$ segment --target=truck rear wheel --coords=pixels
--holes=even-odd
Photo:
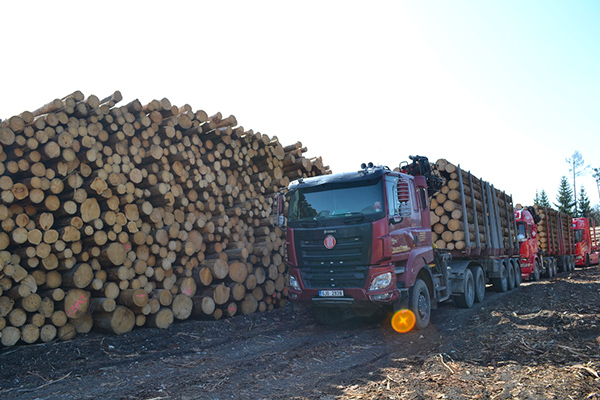
[[[485,297],[486,287],[485,277],[482,269],[479,265],[471,268],[472,273],[474,278],[475,288],[475,302],[479,303],[483,301]]]
[[[590,258],[589,254],[586,254],[585,263],[585,267],[590,267]]]
[[[513,265],[515,270],[515,287],[519,287],[521,285],[522,277],[522,273],[520,265],[518,261],[515,261]]]
[[[535,281],[539,281],[540,277],[540,264],[538,259],[536,259],[535,262],[534,267],[534,271],[532,275],[533,280]]]
[[[515,274],[515,270],[512,263],[509,262],[507,266],[508,280],[508,290],[512,290],[516,287],[516,283],[515,281],[516,277]]]
[[[466,269],[465,274],[463,290],[463,293],[458,294],[451,297],[455,306],[459,308],[470,308],[473,306],[475,299],[475,284],[473,274],[470,269]]]
[[[415,328],[419,330],[425,329],[429,324],[431,313],[431,298],[427,286],[423,280],[417,279],[413,287],[411,287],[409,297],[409,309],[414,313],[416,321],[415,324]]]
[[[508,289],[508,279],[506,266],[503,262],[501,265],[500,272],[500,277],[498,278],[494,278],[492,281],[493,286],[495,291],[500,292],[506,292]]]

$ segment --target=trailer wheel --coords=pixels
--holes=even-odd
[[[558,274],[558,264],[557,259],[553,259],[553,276],[557,276]]]
[[[464,281],[463,293],[458,294],[452,296],[452,300],[455,306],[459,308],[470,308],[473,306],[475,299],[475,284],[473,274],[470,269],[465,269],[465,276]]]
[[[569,272],[570,270],[569,256],[562,256],[561,258],[561,262],[562,266],[560,268],[560,272]]]
[[[538,259],[536,259],[535,262],[534,267],[534,271],[532,275],[533,280],[535,281],[539,281],[540,279],[540,264]]]
[[[506,292],[508,289],[508,281],[507,270],[506,266],[503,262],[501,265],[500,272],[500,278],[494,278],[492,281],[493,286],[495,291],[500,292]]]
[[[475,302],[479,303],[484,301],[486,290],[486,286],[485,277],[482,269],[479,265],[471,268],[472,273],[474,277],[475,289]]]
[[[417,279],[413,287],[410,288],[409,301],[409,309],[414,313],[416,321],[415,324],[415,328],[419,330],[425,329],[429,324],[431,313],[431,300],[428,288],[424,281],[420,279]]]
[[[515,287],[519,287],[521,285],[522,277],[522,273],[520,265],[518,261],[515,261],[513,265],[514,265],[515,273]]]
[[[544,278],[552,278],[552,260],[546,260],[546,271],[544,274]]]
[[[515,280],[516,278],[515,274],[515,270],[512,263],[510,261],[507,266],[508,284],[508,290],[513,290],[516,286]]]

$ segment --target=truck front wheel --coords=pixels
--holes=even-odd
[[[410,288],[409,303],[409,309],[414,313],[416,321],[415,324],[415,328],[419,330],[425,329],[429,324],[431,312],[431,300],[428,288],[424,281],[420,279],[416,279],[414,286]]]

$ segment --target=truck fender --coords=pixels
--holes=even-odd
[[[449,272],[449,279],[451,286],[451,291],[453,294],[460,293],[464,293],[464,284],[465,274],[467,269],[472,266],[478,266],[483,267],[478,263],[474,262],[470,260],[452,260],[448,262]]]
[[[413,249],[411,252],[406,264],[407,268],[407,281],[406,283],[408,287],[412,287],[414,284],[420,271],[427,263],[427,259],[433,260],[433,249]]]

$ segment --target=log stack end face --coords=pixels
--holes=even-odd
[[[167,328],[174,320],[192,317],[213,319],[271,309],[285,304],[285,267],[283,263],[282,230],[272,225],[273,195],[297,178],[330,173],[320,157],[308,159],[300,142],[284,147],[276,138],[238,127],[236,118],[174,106],[168,99],[154,100],[143,106],[137,99],[121,107],[122,94],[117,91],[107,97],[83,96],[80,91],[0,122],[0,317],[7,321],[0,329],[2,346],[70,338],[93,327],[117,334],[128,332],[136,326]]]

